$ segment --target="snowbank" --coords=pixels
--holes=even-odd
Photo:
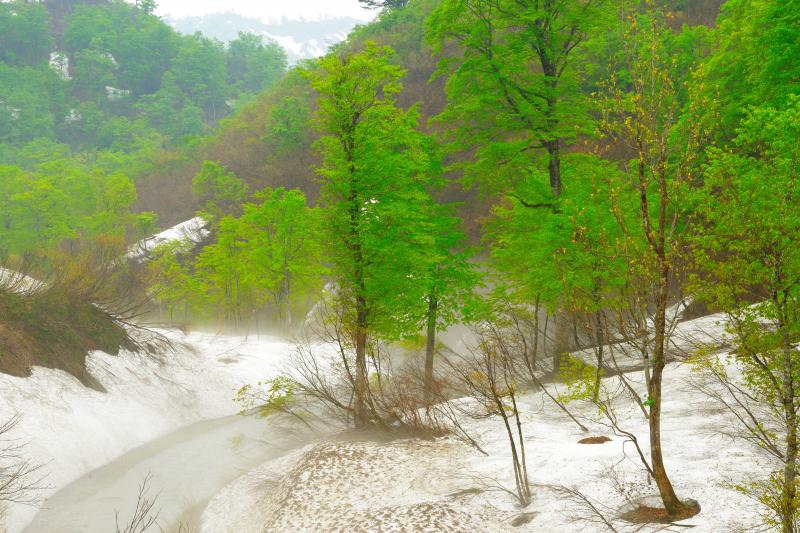
[[[191,242],[197,243],[201,241],[209,234],[206,221],[200,217],[196,217],[178,224],[166,230],[138,242],[129,249],[127,256],[131,259],[141,259],[146,258],[153,249],[160,245],[180,240],[187,240]]]
[[[46,284],[41,281],[16,271],[0,267],[0,289],[4,289],[13,292],[24,294],[36,292],[45,288]]]
[[[526,513],[531,520],[526,530],[557,533],[603,530],[593,525],[574,521],[586,512],[556,490],[560,487],[576,488],[596,502],[616,510],[626,504],[622,493],[613,485],[616,478],[621,488],[639,496],[657,492],[654,485],[648,485],[632,446],[599,425],[592,426],[589,435],[608,435],[612,440],[604,444],[588,445],[577,443],[587,435],[556,410],[541,393],[527,394],[522,403],[530,478],[533,485],[533,504],[521,510],[512,497],[497,487],[513,488],[511,461],[502,423],[498,419],[467,423],[467,428],[489,454],[488,458],[468,446],[450,439],[431,441],[404,440],[387,444],[367,442],[318,444],[244,475],[211,501],[203,515],[203,533],[339,531],[347,523],[348,531],[483,532],[520,531],[511,523]],[[744,441],[732,441],[717,432],[733,424],[730,416],[689,385],[692,373],[688,367],[670,363],[665,373],[665,398],[662,431],[667,467],[679,496],[698,500],[703,510],[698,516],[679,522],[699,532],[717,533],[753,525],[757,517],[751,501],[725,487],[726,482],[759,475],[761,456]],[[636,407],[623,410],[622,425],[647,442],[646,422]],[[591,416],[590,408],[582,413]]]
[[[523,510],[499,487],[514,488],[508,442],[500,419],[466,421],[465,427],[489,454],[488,458],[465,444],[449,439],[430,441],[403,440],[387,444],[374,442],[331,442],[308,447],[291,456],[265,464],[235,481],[209,503],[203,515],[203,533],[341,531],[346,523],[348,531],[497,532],[526,530],[557,533],[604,530],[598,525],[575,520],[588,512],[559,489],[576,489],[614,516],[629,498],[657,494],[656,486],[649,483],[633,447],[601,424],[586,422],[591,432],[583,433],[540,392],[525,394],[520,403],[523,418],[530,480],[533,485],[533,503]],[[768,459],[746,442],[721,435],[737,424],[732,416],[692,386],[698,378],[687,364],[670,363],[665,371],[662,434],[666,465],[679,497],[697,500],[703,509],[698,516],[679,522],[698,532],[718,533],[753,526],[759,519],[751,501],[726,487],[726,483],[762,476]],[[718,340],[723,328],[721,316],[710,316],[682,324],[678,343]],[[647,453],[647,423],[638,407],[625,400],[619,407],[620,426],[637,435]],[[596,408],[574,404],[569,407],[587,419],[597,418]],[[612,440],[602,444],[579,444],[580,438],[604,435]],[[645,392],[640,371],[628,375],[641,392]],[[523,529],[511,523],[529,521]],[[662,526],[640,531],[664,530]]]
[[[286,342],[273,338],[222,336],[199,333],[184,334],[174,331],[163,331],[174,342],[174,348],[155,355],[123,352],[118,357],[95,351],[87,358],[87,369],[108,392],[99,392],[85,387],[74,377],[62,371],[34,367],[31,378],[19,378],[0,373],[0,416],[5,418],[19,412],[23,417],[13,436],[27,442],[24,452],[25,456],[44,466],[49,475],[46,481],[53,492],[87,472],[105,464],[129,450],[191,423],[234,414],[240,409],[232,398],[240,386],[272,376],[291,348]],[[9,514],[9,531],[13,533],[21,530],[37,511],[33,507],[13,506]]]

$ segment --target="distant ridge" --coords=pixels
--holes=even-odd
[[[351,17],[342,17],[314,20],[285,20],[265,22],[257,18],[244,16],[231,12],[181,18],[165,17],[165,21],[177,31],[184,34],[192,34],[196,32],[227,42],[235,39],[240,31],[257,34],[278,42],[286,51],[291,63],[324,55],[330,46],[343,41],[351,30],[362,21]]]

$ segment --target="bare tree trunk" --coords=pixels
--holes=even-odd
[[[665,508],[670,515],[677,515],[686,509],[686,505],[679,500],[667,474],[663,459],[660,431],[660,421],[662,402],[662,385],[663,371],[665,367],[666,321],[666,310],[668,294],[668,288],[669,266],[665,257],[663,236],[659,239],[661,245],[657,251],[657,259],[659,274],[659,284],[654,321],[655,331],[652,374],[648,391],[650,403],[650,415],[648,419],[650,438],[651,464],[655,481]]]
[[[781,506],[782,533],[796,533],[795,521],[797,513],[796,489],[797,477],[798,442],[798,423],[795,402],[795,391],[792,360],[796,355],[793,351],[790,339],[784,330],[783,335],[783,352],[784,362],[782,370],[783,391],[782,404],[787,431],[786,436],[786,451],[784,471],[783,490]]]
[[[545,141],[544,145],[548,153],[548,170],[551,189],[553,196],[560,196],[562,189],[560,157],[560,140],[557,138],[546,142]]]
[[[553,377],[556,378],[561,368],[563,355],[569,351],[569,316],[565,310],[561,310],[555,318],[555,331],[553,347],[553,357],[552,361],[553,369]]]
[[[562,190],[560,152],[560,138],[556,136],[559,123],[557,112],[558,96],[557,96],[559,72],[553,57],[549,57],[546,51],[542,50],[540,57],[543,73],[546,77],[545,82],[548,93],[546,97],[546,117],[547,133],[553,136],[542,143],[548,154],[548,169],[551,191],[554,197],[560,197]],[[553,12],[554,6],[546,6],[547,11]]]
[[[425,401],[430,402],[433,395],[433,387],[434,381],[433,370],[436,340],[436,329],[438,305],[438,300],[432,290],[428,297],[427,330],[424,387]]]
[[[493,390],[492,393],[506,430],[511,452],[513,469],[515,476],[515,484],[517,492],[517,497],[521,505],[526,505],[530,502],[529,483],[527,476],[527,469],[523,468],[522,459],[519,452],[514,434],[501,396],[498,391]]]
[[[355,336],[356,352],[354,390],[355,403],[354,408],[355,427],[362,427],[366,426],[368,421],[366,401],[367,399],[367,388],[368,384],[366,358],[367,331],[366,324],[366,305],[363,297],[358,297],[357,302],[357,322]]]
[[[598,310],[595,314],[595,337],[597,346],[596,351],[596,358],[597,364],[595,374],[595,379],[593,395],[593,401],[596,402],[599,398],[600,387],[602,374],[602,369],[604,361],[604,333],[602,317],[602,312]]]
[[[666,176],[666,156],[662,153],[658,167],[659,204],[657,225],[654,232],[651,221],[647,196],[645,165],[640,145],[639,176],[640,207],[645,236],[655,256],[655,263],[658,287],[656,297],[656,310],[654,318],[654,337],[652,371],[648,387],[650,414],[648,419],[650,438],[652,472],[665,508],[669,514],[675,516],[687,510],[687,506],[678,499],[665,468],[661,444],[660,423],[662,403],[662,382],[665,365],[666,325],[666,314],[671,266],[668,256],[666,236],[666,221],[668,202],[668,194]]]
[[[290,274],[287,272],[284,279],[283,299],[283,303],[285,311],[285,324],[287,328],[292,326],[292,317],[290,303],[290,299],[291,283]]]
[[[517,436],[519,440],[521,471],[523,493],[526,501],[530,501],[530,483],[527,468],[527,464],[524,440],[524,433],[522,428],[522,424],[516,400],[515,394],[510,394],[517,430]]]

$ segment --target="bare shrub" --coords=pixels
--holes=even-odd
[[[0,502],[3,506],[0,510],[0,517],[4,513],[6,504],[18,504],[34,506],[40,502],[41,494],[47,487],[44,483],[46,476],[41,465],[26,458],[23,453],[26,442],[11,435],[21,421],[21,416],[17,414],[0,423]]]
[[[348,329],[339,309],[329,301],[323,301],[317,306],[302,335],[296,342],[295,348],[281,376],[254,386],[245,386],[239,392],[237,398],[246,408],[257,408],[262,415],[281,413],[310,427],[335,424],[346,427],[357,426],[361,415],[366,414],[370,427],[391,433],[399,433],[428,438],[452,433],[478,448],[477,444],[463,429],[453,408],[445,400],[446,382],[439,379],[426,387],[424,370],[417,361],[400,361],[385,342],[373,338],[366,346],[367,381],[363,396],[363,412],[357,412],[356,397],[356,350],[353,332]]]
[[[175,527],[168,529],[161,527],[158,523],[159,516],[161,511],[158,506],[158,502],[161,496],[160,492],[153,493],[152,488],[153,475],[148,473],[139,485],[134,512],[127,522],[120,524],[119,510],[115,514],[115,533],[144,533],[157,527],[160,533],[195,533],[199,530],[185,522],[179,522]]]
[[[119,510],[115,514],[116,533],[143,533],[156,524],[160,510],[156,506],[159,494],[151,495],[152,474],[148,474],[141,483],[140,483],[134,512],[130,519],[121,526],[119,522]]]
[[[484,342],[488,341],[508,360],[518,379],[523,380],[530,386],[539,389],[563,413],[584,432],[589,431],[567,407],[565,402],[551,392],[542,378],[543,372],[541,361],[553,360],[548,353],[558,348],[552,343],[548,341],[548,326],[549,320],[546,313],[543,326],[540,319],[543,310],[538,302],[531,308],[515,305],[503,301],[494,312],[492,319],[483,321],[478,327],[477,336]],[[559,361],[563,358],[559,356]]]
[[[476,345],[467,349],[465,354],[453,354],[447,360],[450,370],[456,377],[458,386],[464,394],[476,401],[459,405],[460,412],[477,419],[484,419],[497,416],[502,419],[508,440],[515,485],[513,490],[503,489],[515,497],[521,506],[526,506],[530,503],[532,495],[527,466],[524,434],[518,395],[520,389],[518,383],[518,374],[513,354],[494,325],[487,323],[476,327],[474,331],[477,339]]]

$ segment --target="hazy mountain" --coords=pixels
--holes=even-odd
[[[343,40],[356,24],[363,22],[353,18],[346,17],[317,20],[284,20],[265,22],[256,18],[247,17],[231,12],[227,12],[175,19],[169,18],[165,20],[178,31],[185,34],[200,32],[207,36],[227,42],[236,38],[239,32],[248,32],[258,34],[276,41],[286,50],[291,62],[323,55],[330,46]]]

